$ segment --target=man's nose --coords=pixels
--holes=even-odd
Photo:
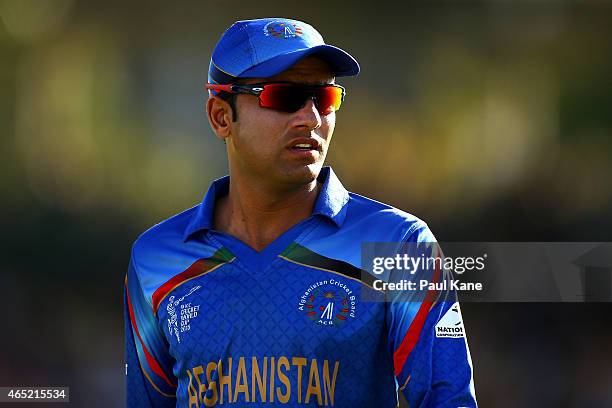
[[[296,111],[299,116],[297,126],[305,126],[311,129],[315,129],[320,127],[322,123],[321,119],[321,115],[315,105],[314,101],[314,97],[309,97],[304,106],[300,110]]]

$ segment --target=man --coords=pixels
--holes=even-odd
[[[128,407],[281,406],[396,407],[397,389],[401,389],[412,407],[475,407],[471,363],[465,337],[437,337],[433,328],[446,315],[460,312],[451,292],[442,292],[434,298],[408,302],[365,301],[362,294],[376,292],[368,279],[361,279],[361,242],[432,242],[434,238],[426,224],[415,216],[346,191],[331,169],[323,166],[345,90],[334,82],[336,77],[358,75],[359,65],[347,52],[324,43],[319,33],[308,24],[295,20],[272,18],[236,22],[223,35],[212,54],[209,72],[207,115],[215,135],[226,143],[230,175],[212,183],[202,203],[151,228],[135,241],[125,284]]]

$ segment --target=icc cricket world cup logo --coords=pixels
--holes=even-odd
[[[181,342],[180,333],[185,332],[190,330],[189,321],[198,315],[199,310],[199,306],[192,306],[190,302],[186,304],[182,303],[186,297],[190,295],[201,287],[200,285],[194,287],[185,295],[175,300],[175,296],[173,295],[169,297],[166,309],[168,314],[167,322],[169,334],[175,336],[179,344]],[[179,326],[179,318],[177,315],[177,308],[180,308],[180,329]]]

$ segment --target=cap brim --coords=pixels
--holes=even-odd
[[[293,65],[299,60],[308,56],[315,56],[319,57],[328,63],[333,75],[337,77],[346,76],[354,76],[358,74],[360,70],[359,64],[352,56],[343,50],[332,45],[324,44],[313,47],[299,50],[277,56],[258,64],[239,74],[238,77],[245,78],[267,78],[278,74],[284,71]]]

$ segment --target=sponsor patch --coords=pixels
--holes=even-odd
[[[465,331],[459,304],[456,301],[435,326],[436,337],[441,338],[460,338],[465,337]]]

